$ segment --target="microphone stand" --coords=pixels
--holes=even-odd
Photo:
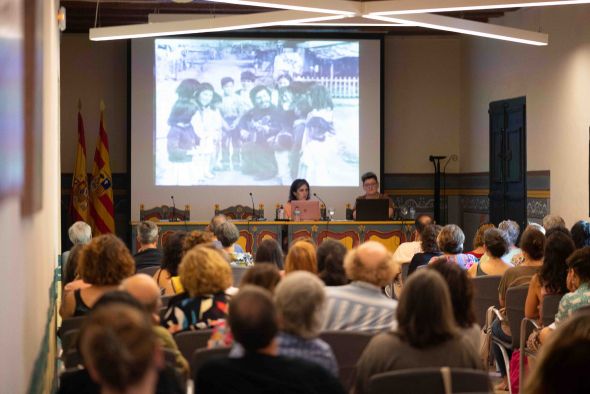
[[[330,218],[328,214],[328,207],[324,200],[316,193],[313,193],[314,197],[321,201],[325,208],[326,216],[326,217],[322,218],[326,220],[326,231],[328,231],[329,226]]]
[[[441,176],[440,161],[445,159],[447,156],[437,156],[429,155],[429,161],[433,162],[434,168],[434,218],[437,223],[441,223],[440,219],[440,202],[441,204],[440,197],[440,186]]]
[[[176,220],[176,212],[175,205],[174,196],[171,196],[171,198],[173,205],[172,213],[171,217],[169,221],[171,222],[175,222]]]
[[[253,197],[253,193],[251,191],[249,194],[251,199],[252,205],[252,218],[254,221],[258,221],[258,217],[257,213],[255,209],[255,205]]]

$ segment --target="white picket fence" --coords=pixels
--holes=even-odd
[[[324,86],[329,90],[332,98],[359,98],[359,78],[357,77],[296,77],[294,81],[303,82],[314,82]]]

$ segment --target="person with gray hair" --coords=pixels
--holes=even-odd
[[[82,246],[89,243],[92,238],[92,231],[90,226],[86,223],[82,221],[77,221],[71,225],[68,230],[68,234],[69,238],[73,245],[71,249],[62,253],[61,259],[62,263],[62,278],[67,279],[68,282],[73,281],[75,276],[75,268],[73,269],[74,275],[66,278],[66,273],[69,272],[67,268],[70,258],[71,254],[74,249],[81,249]],[[67,284],[62,282],[63,285]]]
[[[220,227],[225,223],[230,222],[227,217],[223,214],[218,214],[213,217],[205,230],[209,231],[214,234],[216,239],[213,242],[220,248],[225,248],[222,243],[219,239],[218,232],[220,231]],[[244,253],[243,249],[239,244],[235,244],[233,250],[227,252],[232,253]],[[236,242],[239,237],[239,230],[238,232],[238,238],[232,243]]]
[[[215,227],[215,236],[221,245],[221,248],[226,252],[231,254],[234,253],[241,253],[236,250],[236,246],[240,246],[235,244],[239,238],[240,234],[238,228],[231,222],[227,221],[222,223]]]
[[[339,372],[335,357],[329,344],[318,338],[323,325],[326,296],[323,283],[317,276],[306,271],[297,271],[288,275],[280,282],[276,288],[274,297],[279,319],[279,333],[277,337],[279,354],[288,357],[303,359],[320,365],[337,377]]]
[[[159,230],[158,232],[158,227],[153,221],[141,221],[136,227],[136,239],[138,247],[137,253],[133,256],[136,264],[136,270],[138,271],[145,268],[154,267],[159,267],[162,259],[162,253],[157,247]]]
[[[564,220],[561,216],[552,214],[549,214],[544,217],[542,221],[542,224],[546,231],[547,231],[553,228],[558,227],[566,228],[566,225]]]
[[[511,263],[513,257],[520,254],[522,251],[517,245],[518,238],[520,234],[520,227],[518,223],[512,220],[505,220],[500,222],[497,229],[504,231],[508,237],[509,242],[509,246],[508,251],[503,257],[502,255],[502,260],[507,263]]]

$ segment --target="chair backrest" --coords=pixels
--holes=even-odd
[[[195,350],[208,347],[207,346],[208,341],[212,334],[213,330],[211,329],[203,329],[205,330],[187,331],[181,332],[174,334],[174,338],[179,350],[185,358],[186,360],[190,360]]]
[[[162,306],[163,308],[167,308],[169,304],[170,300],[174,295],[163,295],[162,297],[161,295]]]
[[[77,343],[78,337],[80,330],[78,329],[72,329],[67,332],[63,335],[62,336],[61,340],[62,348],[63,353],[66,354],[70,349],[75,348]]]
[[[508,288],[506,292],[505,306],[506,308],[506,316],[508,320],[510,328],[512,340],[512,345],[513,349],[517,349],[520,344],[520,330],[521,322],[524,317],[525,304],[529,285],[527,284]]]
[[[564,294],[551,294],[549,295],[544,295],[542,305],[542,317],[541,315],[543,325],[546,326],[550,325],[555,319],[555,316],[558,310],[559,303]]]
[[[233,286],[238,287],[242,278],[245,273],[249,268],[250,267],[238,266],[233,266],[231,267],[233,279]]]
[[[199,349],[195,350],[190,359],[190,366],[191,374],[193,381],[193,387],[197,387],[197,380],[198,372],[201,366],[207,361],[214,358],[221,358],[226,357],[229,355],[231,348],[227,347],[228,348]]]
[[[143,268],[137,271],[137,273],[141,273],[146,274],[150,276],[153,276],[158,269],[160,269],[160,266],[151,266],[149,267]]]
[[[325,331],[320,334],[320,338],[330,345],[335,356],[339,369],[339,377],[340,381],[345,388],[347,392],[352,385],[352,381],[354,377],[356,369],[356,365],[363,351],[373,336],[373,334],[364,332],[342,331]]]
[[[80,365],[84,365],[84,362],[81,354],[76,347],[74,347],[70,349],[62,354],[62,358],[64,365],[65,368],[67,369],[76,367]]]
[[[62,324],[59,330],[59,336],[63,339],[64,337],[69,331],[74,330],[79,330],[81,327],[86,318],[86,316],[78,316],[80,317],[75,317],[67,318],[62,320]]]
[[[140,204],[140,221],[148,220],[157,221],[167,220],[174,221],[190,221],[190,206],[185,204],[184,209],[177,207],[176,208],[165,205],[155,207],[146,209],[144,204]]]
[[[418,393],[441,394],[445,394],[443,375],[440,368],[425,368],[421,369],[411,369],[382,373],[374,375],[369,381],[368,394],[389,394],[394,392],[397,394],[414,394]],[[450,369],[451,386],[453,393],[486,393],[491,392],[491,387],[489,377],[487,373],[482,370],[458,369]]]
[[[214,211],[215,215],[222,214],[229,218],[236,220],[246,220],[253,219],[255,215],[258,218],[264,218],[264,207],[261,203],[258,208],[253,211],[252,207],[250,206],[239,205],[231,206],[222,209],[218,204],[215,204]]]
[[[471,279],[474,287],[474,296],[473,303],[477,322],[482,328],[485,324],[487,309],[491,306],[499,307],[499,298],[498,287],[500,282],[501,276],[479,276]]]

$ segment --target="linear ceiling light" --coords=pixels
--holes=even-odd
[[[386,0],[382,1],[371,1],[363,3],[363,14],[393,15],[406,14],[461,11],[512,8],[547,6],[569,5],[580,4],[589,4],[590,0],[561,0],[550,1],[528,0]]]
[[[243,15],[237,15],[198,19],[130,25],[96,28],[91,28],[89,32],[90,40],[96,41],[138,38],[171,35],[177,35],[227,31],[282,25],[288,22],[312,22],[341,19],[346,16],[340,15],[327,15],[323,13],[314,13],[299,11],[286,10],[284,11],[277,11],[248,14],[247,18]]]
[[[548,44],[548,36],[547,34],[491,24],[472,21],[462,19],[430,14],[415,14],[391,17],[389,16],[369,15],[364,16],[365,18],[397,23],[408,23],[427,28],[478,36],[503,40],[532,45],[541,46]]]
[[[321,0],[313,2],[306,0],[282,0],[278,2],[274,2],[247,0],[206,0],[211,2],[249,6],[284,9],[289,10],[313,12],[322,13],[337,14],[341,15],[352,16],[360,14],[361,8],[359,2],[346,0]],[[309,5],[313,3],[313,7]]]

